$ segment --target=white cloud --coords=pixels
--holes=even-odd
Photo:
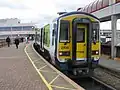
[[[27,7],[23,4],[16,2],[15,2],[11,0],[1,0],[0,3],[0,7],[4,7],[12,9],[27,9]]]
[[[73,0],[75,1],[71,0],[0,0],[0,12],[1,10],[0,18],[18,18],[22,20],[24,22],[32,22],[30,21],[37,23],[43,23],[48,22],[51,18],[56,16],[57,14],[57,12],[62,11],[70,11],[77,10],[77,8],[82,7],[88,4],[93,1],[95,0]]]

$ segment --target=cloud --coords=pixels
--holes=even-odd
[[[88,4],[94,0],[84,0],[84,3],[83,0],[76,0],[72,1],[68,0],[0,0],[0,12],[1,10],[0,18],[18,18],[22,20],[22,22],[31,22],[31,21],[36,23],[43,24],[43,23],[47,23],[53,18],[57,16],[57,12],[61,11],[65,11],[65,10],[69,12],[70,11],[74,11],[72,10],[76,11],[78,9],[76,8],[82,7]]]
[[[9,0],[1,0],[0,3],[0,7],[4,7],[12,9],[27,9],[29,8],[25,6],[25,5],[18,2],[14,2]]]
[[[78,8],[83,7],[86,5],[87,5],[95,0],[83,0],[85,1],[81,0],[76,0],[72,1],[68,0],[54,0],[57,10],[64,11],[76,11]]]

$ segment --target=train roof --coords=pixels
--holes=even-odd
[[[79,11],[75,11],[73,12],[67,12],[54,19],[49,23],[50,25],[50,23],[55,22],[61,18],[69,15],[78,14],[82,14],[90,16],[98,20],[99,20],[97,17],[89,13]],[[47,24],[43,26],[43,27],[47,25],[49,25]]]
[[[82,14],[90,16],[98,20],[99,20],[97,17],[89,13],[77,11],[73,11],[75,12],[70,12],[63,14],[57,18],[57,20],[63,17],[74,14]]]

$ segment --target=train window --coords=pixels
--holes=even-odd
[[[49,32],[46,32],[45,37],[45,44],[47,44],[48,38],[47,39],[48,33]]]
[[[70,24],[69,26],[69,21],[61,20],[60,25],[60,42],[62,42],[66,41],[64,42],[69,41],[69,28]]]
[[[77,33],[76,37],[76,41],[79,42],[84,42],[85,40],[84,36],[85,38],[85,28],[77,28],[77,32],[76,35]]]
[[[93,23],[93,33],[92,31],[93,40],[98,41],[99,39],[99,23]]]
[[[102,7],[102,0],[99,0],[97,4],[97,10],[101,9]]]
[[[109,0],[103,0],[103,4],[102,8],[109,6]]]

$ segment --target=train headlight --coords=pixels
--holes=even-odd
[[[59,56],[70,56],[70,51],[60,51],[59,54]]]
[[[62,52],[59,52],[59,56],[62,56]]]
[[[97,50],[93,51],[92,50],[92,55],[99,55],[99,51]]]
[[[99,53],[97,50],[96,52],[97,56]]]

